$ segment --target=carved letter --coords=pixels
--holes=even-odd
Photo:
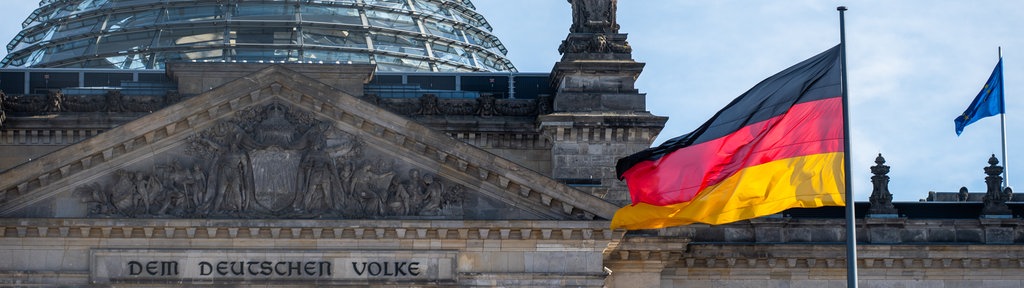
[[[279,262],[275,264],[275,272],[280,276],[284,276],[287,274],[287,270],[282,270],[279,268],[283,265],[287,265],[287,263],[285,262]]]
[[[323,271],[326,271],[326,275],[331,276],[333,272],[333,270],[331,266],[331,262],[326,261],[322,261],[321,263],[320,261],[320,270],[321,272],[320,276],[323,276]]]
[[[419,266],[420,263],[418,262],[412,262],[410,263],[409,264],[409,274],[414,276],[418,276],[420,275]]]
[[[382,269],[381,264],[377,262],[369,262],[367,270],[368,270],[370,275],[373,276],[380,276]]]
[[[366,271],[366,262],[359,263],[355,262],[352,262],[353,269],[356,273],[357,275],[362,276]],[[363,268],[361,269],[360,270],[360,265]]]
[[[249,275],[258,275],[259,273],[258,271],[254,270],[255,266],[261,262],[255,261],[250,261],[246,263],[247,265],[247,271]]]
[[[316,275],[316,263],[314,262],[308,262],[304,263],[304,269],[305,275],[314,276]]]
[[[268,261],[265,261],[260,263],[261,272],[258,274],[265,275],[270,275],[274,271],[271,267],[272,263]]]
[[[179,275],[178,266],[178,262],[176,261],[164,261],[166,262],[162,262],[162,268],[163,272],[162,276],[171,275]]]
[[[204,261],[199,263],[200,269],[200,275],[203,276],[208,276],[212,274],[213,272],[213,265],[209,263]]]
[[[405,268],[407,262],[395,262],[396,277],[397,276],[403,276],[407,275]]]
[[[150,275],[158,275],[159,270],[159,262],[155,261],[151,261],[146,263],[146,272]]]
[[[136,275],[140,275],[142,271],[142,264],[139,262],[135,261],[131,261],[128,263],[129,271],[129,275],[135,276]]]
[[[219,275],[223,276],[228,274],[228,263],[223,261],[219,262],[218,262],[216,267]]]
[[[288,262],[288,276],[299,275],[301,275],[301,262]]]
[[[244,275],[244,271],[243,268],[244,262],[231,262],[230,266],[231,270],[231,272],[235,275]]]

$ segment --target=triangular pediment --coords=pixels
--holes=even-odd
[[[376,106],[338,88],[337,82],[329,85],[277,64],[234,80],[156,112],[0,174],[0,217],[285,218],[395,219],[536,219],[540,220],[609,219],[618,207],[519,165]]]

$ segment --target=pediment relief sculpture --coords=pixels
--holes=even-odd
[[[219,123],[188,138],[179,156],[117,171],[101,180],[77,187],[76,192],[89,206],[89,216],[102,217],[174,218],[315,218],[360,219],[423,217],[435,219],[458,218],[463,215],[464,187],[390,157],[364,144],[360,137],[333,127],[328,122],[315,119],[312,115],[277,102],[238,111],[233,119]]]

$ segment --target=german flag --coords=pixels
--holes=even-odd
[[[795,207],[845,206],[844,125],[839,45],[764,80],[734,100],[693,132],[671,139],[660,145],[620,159],[617,164],[618,178],[625,179],[630,191],[632,204],[618,210],[612,221],[612,228],[652,229],[696,223],[721,224],[773,214]]]

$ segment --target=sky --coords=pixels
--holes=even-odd
[[[968,126],[959,138],[954,131],[953,119],[964,111],[985,83],[998,59],[998,47],[1002,47],[1005,79],[1007,151],[1010,187],[1024,182],[1024,90],[1018,83],[1024,84],[1024,56],[1024,8],[1018,0],[955,1],[951,0],[860,0],[856,1],[808,0],[767,1],[736,0],[627,0],[618,2],[618,21],[633,50],[633,59],[647,64],[635,87],[647,95],[647,107],[651,114],[670,117],[655,144],[692,131],[732,100],[763,79],[840,43],[839,6],[846,6],[845,21],[848,58],[852,170],[850,174],[856,201],[867,201],[872,189],[870,168],[880,152],[891,167],[889,188],[896,201],[918,201],[931,191],[956,192],[963,185],[973,192],[985,192],[983,168],[993,153],[1002,161],[1000,117],[988,117]],[[548,72],[560,58],[556,48],[567,35],[572,13],[566,0],[474,0],[477,10],[487,18],[509,52],[508,56],[521,72]],[[21,22],[38,6],[38,0],[2,0],[6,9],[0,9],[0,39],[7,41],[17,33]]]

